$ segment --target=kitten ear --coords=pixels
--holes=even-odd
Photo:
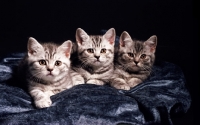
[[[42,45],[35,39],[32,37],[30,37],[28,41],[27,50],[28,48],[28,56],[33,55],[34,55],[43,49]]]
[[[158,36],[154,35],[152,36],[151,36],[148,40],[144,42],[144,45],[146,45],[150,47],[150,52],[154,53],[156,49],[157,43],[157,37]]]
[[[89,39],[89,38],[88,34],[82,29],[80,28],[79,27],[76,31],[76,40],[78,45],[83,45],[81,44]]]
[[[116,34],[115,32],[115,29],[114,28],[110,28],[103,36],[104,38],[110,42],[110,44],[113,44],[114,46]]]
[[[72,48],[72,42],[69,40],[66,41],[61,45],[58,47],[58,51],[62,51],[65,55],[66,57],[70,58],[70,56]]]
[[[124,31],[121,35],[120,37],[119,44],[120,47],[125,47],[125,46],[127,43],[132,41],[132,40],[131,36],[127,33],[129,32]]]

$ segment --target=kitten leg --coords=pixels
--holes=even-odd
[[[37,108],[41,108],[50,107],[52,103],[51,98],[50,100],[50,95],[46,93],[46,94],[40,90],[36,89],[32,90],[31,89],[30,93],[34,100],[35,105]]]
[[[131,78],[128,82],[128,84],[131,88],[134,87],[142,82],[142,80],[137,78]]]
[[[130,90],[130,86],[128,85],[124,79],[118,78],[116,78],[111,81],[111,86],[115,87],[117,89]]]
[[[84,82],[84,78],[79,74],[73,71],[72,70],[70,75],[71,75],[73,85],[70,87],[77,85],[86,83]]]
[[[54,90],[48,90],[50,91],[45,91],[44,93],[45,95],[49,95],[49,97],[58,93],[54,93]]]
[[[67,87],[60,88],[58,89],[54,89],[50,91],[48,91],[48,92],[50,96],[55,95],[62,92],[63,91],[64,91],[72,87],[71,85],[67,85]]]
[[[87,84],[93,84],[100,85],[104,85],[105,83],[103,81],[96,79],[91,79],[87,81]]]
[[[50,92],[53,93],[49,95],[51,96],[59,93],[63,90],[60,89],[55,89]]]

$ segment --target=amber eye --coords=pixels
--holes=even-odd
[[[44,60],[39,60],[39,64],[42,65],[46,65],[46,61]]]
[[[129,58],[130,57],[134,57],[134,54],[132,53],[128,53]]]
[[[145,59],[146,58],[146,54],[142,54],[140,57],[141,59]]]
[[[59,66],[63,63],[60,61],[56,61],[55,64],[55,66]]]
[[[101,49],[101,53],[106,53],[106,49],[104,48],[105,49]]]
[[[90,48],[91,49],[87,49],[87,52],[90,53],[94,53],[94,50]]]

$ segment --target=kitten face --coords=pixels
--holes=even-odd
[[[120,64],[121,65],[127,70],[134,72],[140,71],[143,70],[149,70],[149,69],[152,65],[155,59],[155,55],[154,55],[157,43],[157,37],[155,36],[150,37],[147,41],[144,41],[132,40],[129,34],[125,31],[121,34],[120,39],[119,50],[118,55],[118,59],[117,59]]]
[[[80,28],[78,28],[76,32],[76,39],[78,46],[78,54],[79,58],[85,65],[96,66],[105,66],[113,62],[114,54],[114,48],[115,34],[115,30],[112,28],[108,30],[105,34],[101,36],[99,35],[88,35],[85,31]]]
[[[35,77],[40,78],[47,81],[55,81],[60,79],[60,77],[64,75],[69,68],[70,66],[70,59],[69,61],[71,48],[72,45],[71,41],[67,41],[62,44],[63,45],[58,46],[52,43],[41,44],[36,40],[33,38],[29,38],[28,45],[28,56],[27,58],[29,67],[29,71],[31,75]]]

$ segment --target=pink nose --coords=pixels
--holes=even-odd
[[[47,71],[51,71],[50,72],[54,70],[50,68],[48,68]]]
[[[94,57],[98,60],[100,57],[101,56],[96,56]]]
[[[136,65],[140,62],[137,61],[134,61]]]

